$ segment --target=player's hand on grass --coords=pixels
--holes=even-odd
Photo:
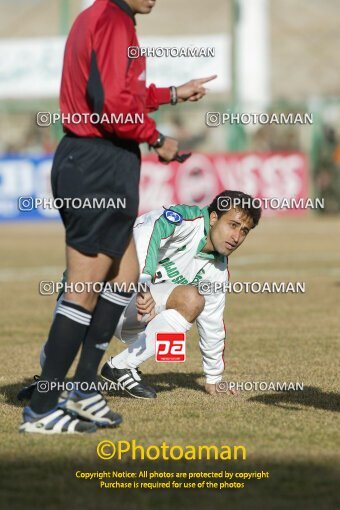
[[[155,316],[155,302],[150,292],[140,292],[137,296],[136,303],[137,313],[137,317],[138,321],[147,323],[151,321]]]
[[[161,159],[162,158],[166,162],[170,162],[174,160],[177,154],[179,149],[179,145],[177,140],[171,137],[165,137],[165,140],[162,146],[162,147],[155,149],[155,150]]]
[[[232,390],[227,389],[222,391],[218,391],[218,383],[210,384],[211,383],[206,383],[205,386],[205,390],[208,394],[213,395],[221,396],[224,395],[230,396],[234,396],[238,395],[238,392],[237,391],[232,389]]]
[[[195,79],[190,81],[178,87],[177,88],[177,95],[178,103],[189,101],[193,102],[201,99],[207,94],[207,89],[203,85],[208,82],[214,80],[218,75],[213,75],[205,78]]]

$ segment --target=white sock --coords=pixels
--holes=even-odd
[[[156,316],[147,326],[144,332],[139,334],[139,338],[124,351],[110,360],[110,366],[120,368],[135,369],[142,363],[151,357],[155,355],[155,341],[156,333],[164,331],[169,332],[186,332],[191,328],[192,324],[187,321],[180,313],[173,309],[165,310]]]
[[[126,349],[117,355],[110,358],[107,363],[112,368],[117,368],[121,369],[126,368],[126,358],[128,357],[129,353],[129,349],[139,341],[143,339],[145,339],[145,330],[137,334],[136,340],[134,340],[130,345],[129,343],[129,348]]]

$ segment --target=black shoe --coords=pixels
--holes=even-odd
[[[38,381],[40,380],[40,376],[36,375],[34,377],[34,382],[33,382],[29,385],[24,387],[19,391],[17,395],[17,399],[20,401],[26,400],[30,400],[33,394],[33,393],[37,386]]]
[[[135,398],[147,399],[156,398],[157,395],[155,390],[151,387],[143,384],[139,375],[141,373],[136,370],[112,368],[106,362],[101,371],[101,375],[106,381],[113,382],[115,387],[114,389],[117,391],[122,390],[127,392],[131,396]]]

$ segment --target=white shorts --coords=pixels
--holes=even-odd
[[[125,343],[131,343],[136,340],[139,333],[143,332],[147,325],[146,323],[137,320],[136,300],[137,294],[134,294],[125,310],[121,316],[114,334],[115,336]],[[177,285],[171,282],[162,282],[164,283],[150,284],[150,291],[155,302],[155,309],[156,315],[160,313],[166,309],[166,304],[169,297],[172,292]]]

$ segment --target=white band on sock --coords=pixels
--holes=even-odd
[[[92,315],[89,313],[81,312],[81,311],[66,304],[60,303],[56,311],[56,315],[57,314],[63,315],[72,320],[79,323],[84,325],[89,326],[92,318]]]
[[[101,297],[115,304],[125,307],[129,304],[130,301],[132,296],[125,297],[119,294],[112,291],[113,292],[106,290],[105,291],[101,293]]]

